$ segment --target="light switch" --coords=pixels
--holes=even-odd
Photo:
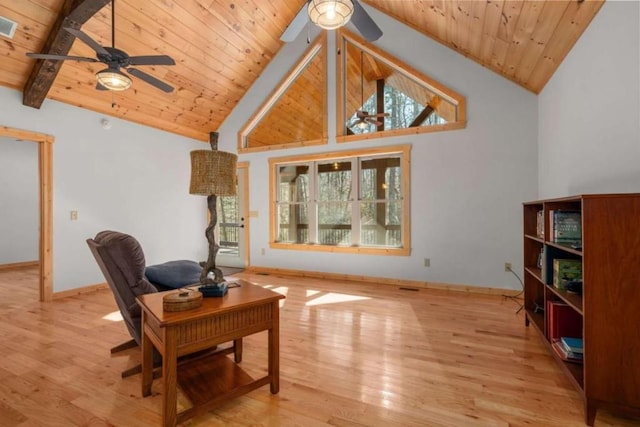
[[[78,211],[74,210],[73,209],[70,213],[70,219],[73,220],[77,220],[78,218]]]

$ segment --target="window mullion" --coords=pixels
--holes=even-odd
[[[308,211],[309,213],[309,243],[318,243],[317,237],[318,211],[318,205],[317,200],[318,196],[317,179],[317,162],[311,162],[309,165],[309,186],[310,190]]]
[[[353,187],[351,204],[352,208],[351,226],[352,246],[360,246],[361,242],[360,231],[361,230],[360,223],[360,170],[360,166],[359,157],[351,158],[352,168],[352,189]]]

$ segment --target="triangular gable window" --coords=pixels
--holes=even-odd
[[[267,100],[239,132],[238,152],[242,153],[321,144],[327,144],[327,108],[326,35],[323,34],[309,47],[301,59],[281,82]]]
[[[457,93],[405,64],[350,32],[343,30],[338,33],[338,51],[340,55],[337,62],[339,81],[338,100],[338,142],[347,142],[362,139],[363,135],[372,134],[379,137],[430,132],[463,128],[466,124],[465,98]]]

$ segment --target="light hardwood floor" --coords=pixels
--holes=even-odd
[[[266,386],[202,416],[185,423],[194,426],[584,426],[582,404],[578,394],[561,373],[533,329],[524,328],[523,314],[514,314],[518,307],[513,301],[500,297],[435,290],[403,291],[392,286],[259,275],[243,272],[236,276],[287,294],[281,309],[281,375],[280,394],[273,396]],[[109,348],[129,338],[125,326],[107,315],[118,311],[109,291],[99,291],[50,303],[38,303],[36,270],[0,271],[0,426],[155,426],[160,424],[160,384],[155,380],[152,397],[141,398],[139,375],[121,380],[120,371],[139,362],[139,349],[132,349],[111,357]],[[245,338],[243,368],[250,373],[262,373],[266,366],[266,332]],[[640,423],[600,411],[595,426],[632,426]]]

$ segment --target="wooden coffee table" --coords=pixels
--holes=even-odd
[[[205,298],[201,307],[181,312],[164,312],[162,299],[166,292],[147,294],[138,297],[138,303],[142,310],[142,396],[150,396],[153,377],[153,346],[163,356],[162,373],[162,417],[164,426],[174,426],[178,423],[209,410],[227,401],[269,383],[271,393],[276,394],[279,390],[279,301],[285,296],[245,281],[238,281],[239,287],[230,288],[226,296]],[[268,375],[254,380],[237,365],[242,360],[242,338],[264,330],[268,330]],[[210,348],[229,341],[234,341],[235,363],[223,354],[193,360],[179,366],[177,362],[179,357]],[[189,408],[177,414],[177,390],[178,382],[182,391],[193,405]]]

